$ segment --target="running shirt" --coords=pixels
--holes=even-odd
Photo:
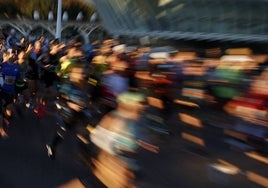
[[[12,64],[5,62],[4,61],[1,65],[1,71],[3,78],[3,80],[2,91],[9,94],[14,94],[15,92],[15,85],[16,81],[20,78],[21,74],[20,72],[20,68],[18,64]]]
[[[68,107],[67,102],[70,102],[80,106],[81,107],[81,111],[86,108],[86,93],[71,83],[66,83],[61,85],[58,91],[59,95],[59,102],[62,108],[60,112],[61,115],[65,122],[69,123],[73,121],[75,117],[75,114],[80,113],[75,111]]]

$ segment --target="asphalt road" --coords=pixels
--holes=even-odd
[[[137,182],[138,187],[143,188],[153,188],[181,187],[188,188],[203,187],[207,188],[224,187],[234,187],[255,188],[260,186],[248,180],[244,173],[246,170],[255,171],[267,177],[268,171],[267,164],[256,161],[246,157],[243,153],[235,151],[231,149],[223,143],[223,129],[218,126],[205,125],[201,133],[204,140],[205,146],[201,147],[191,143],[182,138],[181,133],[188,130],[178,117],[178,112],[191,113],[192,110],[186,110],[180,107],[172,109],[168,121],[168,125],[171,131],[171,135],[156,135],[160,150],[158,154],[142,151],[141,158],[143,169],[141,177]],[[87,181],[93,187],[98,187],[87,166],[79,161],[77,157],[79,150],[78,141],[75,135],[69,134],[60,146],[55,160],[48,159],[45,146],[56,128],[55,119],[53,111],[42,118],[38,118],[32,111],[25,111],[23,118],[19,117],[15,115],[8,130],[9,139],[0,139],[0,188],[54,188],[66,183],[75,178],[81,178]],[[244,172],[232,176],[216,172],[211,174],[209,170],[209,165],[217,161],[218,159],[222,159],[238,166]],[[219,115],[215,119],[221,122],[223,118]]]

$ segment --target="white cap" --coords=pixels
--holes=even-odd
[[[112,51],[115,52],[121,52],[125,51],[126,45],[124,44],[119,44],[121,45],[117,45],[112,48]]]
[[[158,59],[168,59],[170,56],[168,52],[154,52],[149,55],[151,57],[149,58]]]
[[[246,55],[225,55],[221,57],[220,60],[223,61],[241,61],[239,62],[248,61],[252,61],[254,60],[250,57]]]

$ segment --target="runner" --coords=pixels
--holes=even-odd
[[[3,85],[1,89],[1,114],[0,129],[0,133],[2,137],[6,137],[8,136],[5,129],[3,122],[3,120],[7,120],[12,117],[12,107],[15,95],[15,85],[17,81],[21,78],[20,75],[20,69],[19,65],[15,63],[15,55],[13,51],[12,50],[8,50],[3,53],[3,61],[1,65],[1,71],[3,78]]]

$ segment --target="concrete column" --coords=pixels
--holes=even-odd
[[[62,24],[62,15],[61,17],[62,11],[62,0],[58,0],[57,16],[56,32],[55,38],[59,39],[60,40],[61,40],[61,36]]]

